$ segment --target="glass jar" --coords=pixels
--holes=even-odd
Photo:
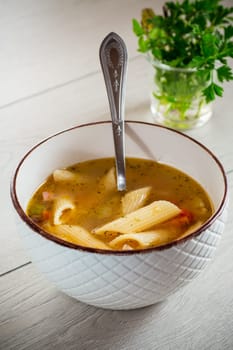
[[[180,130],[185,130],[202,126],[209,120],[212,115],[212,103],[206,103],[205,98],[202,93],[202,90],[206,87],[208,83],[202,76],[198,74],[198,70],[189,68],[177,68],[166,65],[158,61],[150,60],[150,62],[153,68],[153,82],[151,96],[151,109],[155,121],[169,127]]]

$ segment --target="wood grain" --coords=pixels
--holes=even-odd
[[[46,281],[37,271],[33,265],[29,265],[12,273],[8,274],[1,278],[0,293],[1,324],[0,329],[1,349],[13,349],[17,350],[26,349],[86,349],[90,350],[99,349],[107,350],[112,349],[148,349],[211,349],[216,350],[233,348],[233,336],[232,332],[233,322],[232,316],[233,300],[231,291],[233,287],[232,270],[232,253],[233,237],[231,233],[233,226],[233,221],[230,219],[213,262],[199,276],[196,280],[166,301],[143,309],[126,312],[104,310],[95,308],[76,301],[59,292]],[[232,195],[233,185],[233,174],[229,174],[229,181]],[[231,203],[230,213],[233,209],[233,203]]]
[[[76,82],[20,102],[0,110],[1,129],[8,132],[1,134],[0,165],[3,170],[0,174],[0,179],[2,186],[2,201],[0,201],[0,208],[2,215],[3,230],[0,231],[0,235],[4,248],[0,258],[0,274],[27,262],[28,258],[22,250],[14,223],[14,213],[9,196],[9,181],[18,162],[27,150],[42,139],[61,130],[83,123],[92,122],[98,120],[110,120],[108,103],[101,71]],[[233,167],[232,147],[229,146],[232,132],[231,126],[232,120],[231,110],[226,107],[230,104],[231,96],[230,84],[226,84],[224,97],[214,105],[214,117],[208,124],[201,128],[186,133],[202,142],[214,152],[223,163],[227,171],[231,171]],[[136,57],[129,65],[127,84],[126,109],[126,119],[147,121],[153,122],[149,105],[149,90],[148,86],[149,76],[149,71],[147,63],[142,57]],[[12,120],[17,120],[16,125],[12,124]]]
[[[135,56],[136,52],[137,41],[132,32],[131,21],[133,17],[139,18],[142,2],[138,0],[126,4],[124,0],[115,1],[101,0],[76,1],[70,0],[43,0],[39,2],[35,0],[21,0],[20,5],[14,0],[10,0],[6,6],[2,0],[0,4],[0,44],[1,52],[0,71],[0,106],[9,104],[13,102],[46,90],[50,88],[75,81],[100,69],[98,54],[100,42],[110,31],[116,31],[125,38],[130,56]],[[143,5],[152,6],[161,13],[161,8],[164,1],[160,0],[156,2],[146,0]]]
[[[0,350],[78,349],[83,350],[200,350],[233,350],[233,297],[232,260],[233,248],[233,158],[232,135],[233,122],[232,115],[232,84],[225,84],[224,97],[214,102],[214,115],[210,122],[203,127],[186,133],[203,143],[213,151],[224,165],[228,176],[230,205],[228,222],[213,263],[190,285],[164,302],[154,306],[129,312],[109,311],[94,308],[76,301],[57,291],[33,266],[20,241],[9,193],[10,179],[19,160],[27,150],[42,139],[56,132],[81,123],[110,119],[108,103],[99,63],[98,50],[103,37],[111,31],[116,31],[126,40],[130,58],[127,83],[126,110],[126,119],[153,122],[149,106],[149,72],[146,60],[136,51],[137,41],[132,32],[131,18],[139,18],[142,7],[153,7],[159,13],[165,0],[124,1],[104,0],[20,0],[0,1],[0,199],[1,226],[0,237]],[[225,0],[224,4],[232,5],[232,0]]]

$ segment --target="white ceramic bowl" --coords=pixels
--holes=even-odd
[[[199,229],[190,236],[177,243],[147,250],[124,252],[111,252],[82,247],[62,241],[45,232],[32,222],[25,214],[25,208],[32,194],[36,189],[53,170],[89,159],[114,156],[111,122],[102,122],[78,126],[59,133],[46,139],[31,149],[20,162],[15,172],[11,186],[11,194],[14,206],[19,215],[19,229],[32,260],[45,275],[62,291],[80,301],[99,307],[113,309],[130,309],[142,307],[161,301],[194,279],[212,258],[224,228],[224,223],[226,219],[227,187],[226,177],[222,165],[208,149],[193,139],[176,131],[157,125],[131,121],[126,123],[126,156],[139,157],[156,160],[176,167],[195,178],[208,192],[216,208],[212,217]]]

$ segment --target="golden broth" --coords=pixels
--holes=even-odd
[[[61,238],[77,244],[105,249],[140,249],[165,244],[171,241],[176,240],[190,233],[208,219],[213,214],[213,206],[206,192],[196,181],[186,174],[170,166],[149,160],[133,158],[126,158],[126,168],[127,192],[118,192],[116,187],[114,163],[113,157],[82,162],[66,168],[66,172],[58,170],[48,177],[35,193],[28,204],[27,211],[28,216],[42,228]],[[116,237],[124,234],[110,230],[97,235],[95,229],[127,214],[123,212],[122,205],[125,201],[124,197],[133,191],[143,188],[150,189],[142,196],[137,192],[136,200],[132,195],[130,206],[135,206],[139,197],[139,206],[145,207],[156,201],[167,201],[176,205],[180,210],[179,214],[163,222],[150,227],[137,233],[139,238],[141,233],[147,236],[143,244],[132,235],[122,243],[111,244]],[[83,242],[78,239],[79,233],[69,233],[69,227],[77,227],[85,229],[82,233],[90,235]],[[152,232],[156,233],[159,238],[154,239]],[[92,243],[92,235],[97,242]],[[152,238],[148,240],[148,231]],[[99,247],[98,241],[102,242]],[[129,226],[129,233],[132,233]],[[67,230],[63,232],[63,228]]]

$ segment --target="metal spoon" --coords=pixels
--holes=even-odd
[[[120,36],[112,32],[106,36],[101,45],[99,53],[101,65],[105,81],[106,87],[110,108],[114,140],[117,182],[118,191],[122,191],[126,189],[125,164],[125,147],[124,124],[124,113],[125,91],[125,84],[127,65],[127,60],[128,58],[126,45]]]

